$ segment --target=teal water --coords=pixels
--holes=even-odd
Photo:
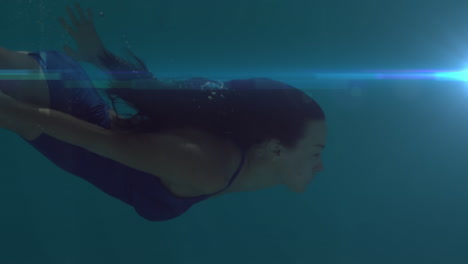
[[[118,54],[127,46],[143,59],[156,75],[186,77],[198,75],[221,79],[242,76],[273,77],[287,82],[307,91],[326,110],[329,134],[327,147],[324,154],[325,170],[317,175],[305,194],[294,194],[282,187],[249,193],[231,194],[197,204],[185,215],[168,222],[149,222],[139,217],[132,208],[105,194],[86,182],[57,168],[16,135],[0,130],[0,205],[2,209],[0,221],[0,263],[16,264],[31,263],[65,264],[84,263],[286,263],[290,264],[321,263],[405,263],[468,263],[468,138],[468,88],[465,82],[403,79],[360,81],[352,87],[347,80],[318,80],[311,77],[314,71],[336,71],[430,69],[464,69],[468,55],[467,2],[459,0],[443,1],[324,1],[298,0],[180,1],[141,1],[80,1],[81,5],[104,13],[95,17],[96,26],[107,47]],[[65,6],[75,2],[55,0],[14,0],[1,4],[1,46],[13,50],[54,50],[71,41],[55,19],[66,15]],[[92,76],[100,76],[94,68],[86,66]]]

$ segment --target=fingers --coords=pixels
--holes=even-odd
[[[85,14],[85,13],[78,2],[77,4],[76,2],[75,7],[76,9],[80,20],[83,21],[89,22],[93,22],[93,16],[92,9],[90,8],[87,9],[87,14]]]
[[[74,27],[78,27],[80,23],[79,22],[71,8],[72,7],[67,6],[66,8],[69,15],[72,21]]]
[[[76,3],[75,6],[79,16],[79,18],[83,21],[89,20],[86,17],[84,12],[83,11],[83,10],[79,4],[80,3]],[[88,9],[88,15],[89,13],[89,7]],[[89,16],[88,18],[90,18]]]
[[[75,34],[75,31],[70,27],[64,18],[60,17],[58,19],[63,28],[72,36],[76,35]]]
[[[72,27],[72,26],[77,29],[78,29],[83,22],[89,22],[94,23],[93,15],[91,7],[87,9],[87,14],[85,14],[85,13],[79,4],[80,3],[76,3],[75,5],[76,11],[78,15],[78,19],[77,17],[70,6],[66,7],[68,15],[72,21],[72,25],[68,24],[64,18],[60,17],[59,18],[59,22],[70,35],[74,35],[75,31]]]
[[[86,18],[82,9],[80,5],[78,4],[80,3],[76,3],[75,6],[76,9],[81,20],[86,20]]]
[[[64,52],[69,56],[76,60],[77,58],[76,54],[75,53],[71,47],[67,45],[64,45],[63,48]]]
[[[94,21],[94,17],[93,16],[92,9],[90,8],[87,9],[88,14],[88,18],[91,22],[92,24]]]

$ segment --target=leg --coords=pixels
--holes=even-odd
[[[6,75],[0,77],[0,89],[6,94],[20,101],[46,108],[49,108],[49,94],[47,82],[38,62],[27,54],[11,51],[0,47],[0,70],[37,70],[39,73],[41,78],[38,80],[22,80],[20,75],[14,78],[16,79],[1,80]],[[32,140],[41,134],[37,131],[31,131],[30,127],[23,127],[19,126],[14,131],[27,140]]]

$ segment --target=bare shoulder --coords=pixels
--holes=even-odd
[[[186,168],[184,175],[180,184],[187,183],[192,184],[199,187],[201,192],[212,193],[221,189],[227,185],[230,178],[237,168],[241,158],[240,148],[231,141],[221,138],[201,130],[192,129],[170,131],[173,135],[177,136],[184,148],[189,154],[197,163],[193,169],[189,166],[194,166],[194,162],[185,164],[183,160],[176,161],[181,166]],[[154,136],[159,137],[156,133]]]
[[[230,177],[235,171],[241,159],[241,152],[234,143],[200,130],[191,129],[161,131],[157,133],[152,133],[133,135],[124,134],[116,137],[112,153],[112,158],[126,165],[157,176],[166,186],[170,186],[189,194],[206,194],[215,192],[227,185]]]

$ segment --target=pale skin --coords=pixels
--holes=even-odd
[[[15,132],[26,140],[32,140],[44,133],[68,143],[80,146],[98,154],[138,169],[158,176],[173,193],[180,196],[194,196],[213,193],[227,185],[229,178],[238,166],[240,159],[240,150],[231,142],[211,135],[202,131],[191,129],[141,135],[134,137],[112,129],[106,130],[63,113],[49,109],[49,94],[47,82],[44,78],[37,80],[18,80],[14,82],[0,82],[0,127]],[[220,194],[259,190],[283,184],[296,193],[304,192],[315,174],[323,170],[323,164],[321,154],[326,143],[326,121],[308,121],[305,135],[293,150],[283,146],[277,139],[269,139],[249,149],[246,155],[246,161],[237,178],[228,190]],[[68,55],[93,63],[97,55],[92,52],[99,52],[103,47],[91,47],[90,43],[102,43],[97,41],[90,9],[88,9],[88,18],[77,5],[79,17],[87,20],[77,25],[87,29],[82,31],[81,42],[91,39],[86,49],[80,49],[73,51],[69,48],[64,48]],[[25,52],[13,51],[0,48],[0,69],[32,69],[42,73],[39,64]],[[70,26],[62,23],[63,27],[70,32]],[[72,21],[79,22],[75,17]],[[69,8],[69,15],[73,14]],[[86,47],[85,43],[80,47]]]

